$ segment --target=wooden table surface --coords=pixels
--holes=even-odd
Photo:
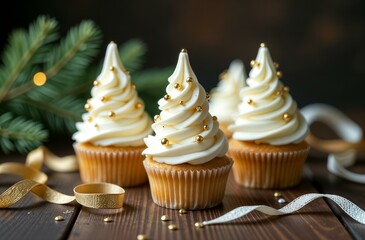
[[[0,239],[137,239],[137,235],[144,234],[150,239],[160,240],[171,239],[288,239],[365,239],[365,226],[353,220],[331,201],[321,198],[312,202],[294,214],[272,217],[256,211],[226,224],[210,225],[200,228],[194,227],[194,222],[215,218],[237,207],[247,205],[267,205],[277,209],[283,207],[286,203],[280,205],[274,195],[275,190],[259,190],[245,188],[236,184],[231,173],[227,182],[226,194],[221,205],[212,209],[199,211],[189,211],[185,214],[179,214],[178,210],[167,209],[157,206],[152,200],[148,183],[140,187],[126,188],[124,207],[116,210],[94,209],[83,207],[77,203],[62,205],[49,203],[34,195],[30,194],[10,208],[0,210]],[[328,171],[326,165],[327,161],[325,156],[317,157],[310,156],[307,160],[301,184],[293,188],[279,191],[287,202],[306,193],[323,193],[339,195],[348,199],[365,210],[365,185],[350,182],[334,175]],[[53,189],[66,194],[73,195],[73,188],[77,185],[82,183],[78,172],[70,173],[57,173],[43,167],[49,178],[46,184]],[[53,152],[61,157],[74,153],[69,142],[65,141],[49,147]],[[21,179],[11,175],[1,174],[0,179],[0,193]],[[17,162],[25,162],[25,156],[18,154],[0,155],[0,163],[12,161]],[[365,173],[365,164],[364,157],[360,156],[355,166],[350,168],[353,172]],[[161,216],[167,214],[172,219],[166,223],[160,220]],[[172,230],[168,229],[168,224],[177,224],[178,230]],[[53,219],[60,214],[66,220],[57,222]],[[111,217],[113,221],[109,222],[102,221],[107,217]]]

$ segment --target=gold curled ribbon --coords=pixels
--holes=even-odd
[[[76,157],[72,155],[63,157],[59,157],[50,152],[45,146],[41,146],[27,154],[26,164],[10,162],[0,164],[0,174],[14,174],[25,179],[16,183],[6,190],[0,196],[0,208],[8,208],[16,203],[29,193],[32,193],[46,201],[57,204],[68,204],[75,200],[80,204],[86,207],[93,208],[113,209],[122,207],[124,201],[125,193],[124,189],[117,185],[109,183],[90,183],[78,185],[74,189],[74,196],[66,195],[50,188],[45,183],[47,180],[47,175],[40,170],[43,164],[53,170],[60,172],[67,172],[76,171],[78,168]]]

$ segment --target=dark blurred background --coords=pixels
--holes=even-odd
[[[300,107],[317,102],[330,104],[341,109],[365,109],[365,1],[357,0],[310,0],[304,1],[282,0],[271,1],[259,0],[251,1],[227,0],[223,1],[203,0],[177,0],[173,1],[161,0],[154,1],[150,0],[111,1],[107,0],[42,0],[24,1],[15,0],[7,2],[11,7],[2,7],[0,18],[0,50],[2,51],[9,33],[16,28],[25,28],[41,14],[47,14],[58,21],[63,34],[72,26],[78,24],[84,19],[92,19],[103,31],[103,44],[100,57],[104,56],[106,46],[111,40],[120,44],[132,38],[141,38],[147,45],[148,49],[145,67],[164,67],[176,64],[178,54],[181,48],[187,48],[193,69],[201,83],[208,91],[217,84],[219,75],[236,57],[244,61],[248,74],[250,60],[255,58],[260,42],[267,43],[273,59],[279,63],[284,75],[282,81],[291,88],[292,95]]]

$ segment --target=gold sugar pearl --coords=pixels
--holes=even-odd
[[[114,220],[110,217],[107,217],[102,220],[105,222],[111,222]]]
[[[275,62],[273,64],[276,69],[279,68],[279,63]]]
[[[179,101],[180,106],[181,105],[184,105],[184,101],[180,100],[182,101]]]
[[[202,106],[198,106],[195,108],[197,112],[201,112],[203,110]]]
[[[255,60],[251,60],[250,62],[250,66],[253,67],[256,65],[256,61]]]
[[[165,94],[163,98],[165,98],[163,99],[167,101],[168,100],[171,98],[170,95],[166,94],[166,96]]]
[[[292,118],[292,116],[287,113],[285,113],[284,115],[283,113],[282,119],[287,122],[291,120]]]
[[[161,140],[161,144],[164,145],[168,145],[169,144],[169,140],[166,138],[162,138]]]
[[[179,209],[179,214],[186,214],[187,212],[187,210],[183,209]]]
[[[254,104],[254,101],[252,99],[248,99],[247,102],[247,104],[252,105]]]
[[[116,112],[110,111],[108,113],[108,117],[110,118],[114,118],[116,114],[114,113]]]
[[[184,48],[180,51],[183,53],[187,53],[187,49]]]
[[[168,227],[168,229],[173,230],[177,230],[177,225],[175,224],[170,224]]]
[[[160,115],[155,115],[154,118],[154,122],[157,122],[161,120],[161,119]]]
[[[91,105],[87,103],[84,105],[85,110],[87,111],[91,110]]]
[[[204,130],[208,130],[209,128],[209,126],[205,124],[203,127]]]
[[[277,73],[276,74],[278,78],[282,78],[283,77],[283,73],[281,71],[277,71]]]
[[[266,43],[261,43],[260,46],[261,47],[263,48],[266,47]]]
[[[101,98],[100,96],[100,101],[105,102],[107,100],[106,97],[102,96]]]
[[[275,198],[278,198],[282,196],[283,195],[279,192],[275,192],[274,195]]]
[[[135,108],[139,109],[143,107],[142,103],[136,103],[135,106]]]
[[[216,121],[218,120],[217,116],[212,116],[212,118],[215,122]]]
[[[208,93],[206,93],[206,99],[209,100],[210,98],[210,94]]]
[[[114,71],[115,70],[114,66],[110,66],[109,69],[110,71]]]
[[[139,234],[138,236],[137,234],[137,240],[148,240],[149,239],[147,235],[143,234]]]
[[[187,83],[191,83],[193,79],[192,77],[188,77],[187,79],[186,77],[186,81]]]
[[[203,228],[204,226],[202,222],[197,222],[193,225],[195,225],[195,227],[199,228]]]
[[[60,215],[58,216],[57,216],[53,219],[56,221],[63,221],[64,219],[64,217]]]
[[[87,116],[87,121],[89,122],[93,122],[91,121],[93,120],[91,116],[89,116],[88,118]]]
[[[205,139],[200,135],[199,135],[195,137],[195,141],[199,143],[200,143]]]
[[[99,127],[99,125],[98,124],[94,124],[94,128],[98,129]]]
[[[168,215],[163,215],[161,218],[162,221],[169,221],[170,219]]]
[[[175,83],[174,86],[175,89],[180,89],[181,87],[179,83]]]
[[[290,90],[288,86],[285,86],[283,89],[284,92],[288,93],[289,91]]]
[[[281,96],[282,94],[283,93],[279,90],[278,89],[275,93],[276,96]]]
[[[97,80],[96,79],[93,83],[94,86],[99,86],[100,84],[101,83]]]

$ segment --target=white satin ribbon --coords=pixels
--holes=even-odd
[[[352,202],[343,197],[335,195],[328,194],[310,193],[301,196],[295,199],[282,208],[278,209],[278,210],[268,206],[263,205],[249,206],[245,206],[239,207],[217,218],[210,220],[201,222],[204,225],[209,225],[214,224],[225,223],[236,219],[242,217],[255,210],[271,216],[284,215],[292,213],[302,208],[312,201],[321,197],[327,198],[331,200],[336,203],[339,207],[353,219],[361,224],[365,224],[365,211],[360,208]]]
[[[301,109],[301,112],[309,125],[316,121],[324,123],[328,125],[333,130],[343,139],[343,145],[336,144],[336,146],[344,146],[331,150],[337,152],[328,152],[327,168],[331,173],[348,180],[359,183],[365,183],[365,175],[351,172],[345,168],[355,164],[358,148],[364,148],[364,144],[360,146],[363,136],[363,132],[360,126],[359,126],[339,110],[329,105],[316,103],[314,104],[308,105]],[[313,143],[312,147],[316,147]]]

